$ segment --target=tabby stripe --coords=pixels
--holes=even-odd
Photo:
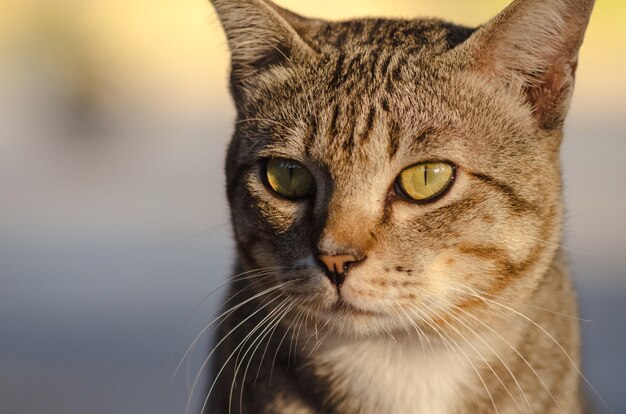
[[[393,94],[394,88],[394,83],[391,78],[392,77],[387,77],[385,81],[385,86],[384,84],[385,90],[389,95]]]
[[[318,132],[318,121],[317,117],[315,117],[312,119],[310,132],[309,139],[310,140],[312,141],[316,139]]]
[[[351,104],[349,116],[347,117],[349,124],[347,128],[348,132],[345,140],[343,143],[343,149],[350,154],[355,146],[355,138],[356,122],[357,118],[356,113],[356,108]]]
[[[404,58],[398,62],[392,71],[391,76],[392,81],[397,82],[401,80],[402,68],[406,63],[406,59]]]
[[[388,150],[389,158],[392,159],[395,157],[398,151],[400,142],[400,129],[398,124],[393,119],[390,123],[389,139],[388,146]]]
[[[368,114],[365,129],[362,131],[361,136],[361,144],[365,144],[369,141],[374,124],[375,119],[377,110],[375,105],[371,105],[370,110]]]
[[[543,251],[544,247],[540,245],[536,245],[522,262],[518,263],[513,263],[505,250],[496,246],[484,245],[470,245],[461,245],[457,248],[459,252],[488,260],[493,260],[498,266],[493,285],[486,293],[490,296],[494,296],[501,292],[524,273],[528,271],[540,258]],[[486,304],[481,299],[474,297],[470,297],[457,306],[465,309],[479,305],[483,306]]]
[[[389,102],[387,98],[383,98],[381,101],[381,105],[382,109],[386,112],[388,112],[390,111]]]
[[[356,55],[349,63],[345,71],[344,77],[349,77],[357,68],[362,70],[363,69],[362,64],[362,55],[364,55],[360,52],[356,54]]]
[[[493,188],[506,198],[509,202],[509,206],[515,213],[525,213],[529,212],[536,213],[538,212],[538,208],[518,195],[512,187],[488,175],[480,173],[469,172],[470,175]]]
[[[491,245],[469,244],[462,244],[457,247],[458,251],[464,254],[474,256],[483,259],[489,260],[493,260],[499,262],[505,262],[510,263],[510,259],[508,254],[506,250],[497,246]]]
[[[312,121],[310,125],[309,132],[307,135],[305,143],[305,153],[310,156],[311,150],[313,145],[316,140],[318,133],[318,121],[316,117],[312,119]]]
[[[340,82],[343,72],[343,68],[345,61],[346,58],[344,54],[340,54],[337,60],[332,78],[331,79],[330,84],[331,88],[336,89],[339,87]]]
[[[418,134],[415,138],[410,144],[410,149],[414,151],[418,151],[423,148],[425,144],[424,144],[427,140],[435,135],[437,131],[433,127],[428,127]]]
[[[357,36],[361,34],[363,34],[362,33],[364,29],[364,22],[360,21],[355,21],[352,28],[352,34]]]
[[[338,127],[338,120],[340,111],[339,104],[335,104],[334,110],[331,121],[330,127],[330,131],[332,135],[332,136],[336,136],[339,134]]]
[[[424,48],[424,46],[422,45],[419,45],[411,47],[405,52],[409,55],[418,55]]]
[[[348,34],[348,32],[346,31],[342,31],[336,39],[335,41],[335,45],[337,48],[341,48],[344,47]]]
[[[431,127],[428,127],[418,135],[417,140],[418,141],[424,141],[429,137],[435,134],[435,129]]]
[[[381,67],[381,74],[384,78],[386,76],[388,72],[389,66],[393,57],[393,55],[389,55],[383,62],[382,66]]]
[[[372,79],[374,81],[377,77],[377,69],[380,58],[380,49],[375,49],[371,52],[370,59],[370,71]]]
[[[379,32],[380,29],[384,22],[384,20],[382,19],[378,19],[374,22],[373,26],[370,29],[368,38],[366,39],[366,43],[369,45],[374,44],[376,39],[377,39]]]

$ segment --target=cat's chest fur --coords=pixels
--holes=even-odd
[[[412,339],[408,340],[387,338],[383,340],[377,338],[372,340],[328,343],[317,352],[314,358],[317,372],[332,383],[333,398],[340,402],[340,412],[369,413],[424,413],[443,414],[457,412],[463,388],[467,387],[471,381],[473,372],[470,366],[461,360],[463,351],[454,354],[444,343],[435,341],[430,344]]]

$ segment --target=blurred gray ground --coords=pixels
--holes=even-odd
[[[201,304],[203,296],[221,283],[229,273],[232,245],[224,196],[222,164],[231,121],[228,117],[207,117],[215,108],[207,108],[203,114],[182,113],[166,116],[145,108],[107,108],[91,115],[56,106],[58,113],[49,114],[50,103],[27,99],[22,95],[0,101],[0,399],[0,412],[13,414],[50,413],[54,414],[183,413],[188,386],[206,351],[208,338],[204,339],[192,357],[189,372],[177,377],[170,388],[167,383],[183,353],[218,306],[220,291]],[[563,154],[568,216],[565,241],[580,295],[583,323],[586,375],[616,414],[626,412],[624,385],[626,378],[626,266],[624,258],[626,251],[626,174],[623,168],[625,119],[586,119],[574,107]],[[595,400],[599,413],[610,412]],[[200,309],[186,322],[196,304]]]
[[[204,304],[185,326],[186,319],[205,293],[218,284],[228,269],[228,243],[221,243],[227,232],[221,231],[195,246],[164,255],[161,247],[114,246],[54,245],[11,247],[3,246],[0,255],[2,266],[2,287],[0,295],[0,404],[3,413],[32,414],[44,412],[58,414],[78,413],[107,414],[115,413],[166,414],[183,412],[186,399],[186,386],[195,373],[208,346],[205,340],[193,356],[189,371],[184,370],[168,390],[168,382],[181,356],[203,324],[216,309],[218,295]],[[626,367],[626,332],[623,319],[626,309],[624,290],[596,288],[580,282],[582,316],[594,322],[582,322],[585,339],[585,370],[588,377],[617,414],[626,412],[623,384]],[[600,413],[609,412],[595,401]]]

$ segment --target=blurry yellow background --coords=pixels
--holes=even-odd
[[[151,96],[163,106],[184,109],[203,107],[222,108],[226,90],[225,83],[228,57],[223,35],[208,0],[132,0],[84,1],[0,0],[0,61],[6,63],[18,49],[20,53],[36,53],[49,46],[57,49],[46,51],[47,56],[30,56],[32,60],[51,59],[40,64],[73,66],[70,71],[80,70],[79,65],[88,65],[93,73],[83,86],[96,89],[92,93],[108,95],[115,92]],[[595,115],[618,111],[626,104],[626,54],[623,49],[626,42],[626,2],[619,0],[598,0],[596,5],[582,53],[576,97],[581,107]],[[278,0],[279,4],[305,15],[334,19],[340,19],[358,16],[391,16],[408,18],[422,16],[441,17],[460,24],[475,25],[485,22],[508,4],[508,0],[484,0],[478,1],[456,0],[318,0],[314,1]]]

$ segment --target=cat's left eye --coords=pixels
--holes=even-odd
[[[265,165],[265,181],[267,186],[276,193],[288,199],[300,199],[308,196],[314,191],[315,185],[315,181],[313,176],[309,170],[297,161],[280,158],[273,158],[268,160]]]
[[[404,169],[396,179],[395,189],[397,193],[410,201],[421,203],[431,202],[437,199],[445,193],[451,185],[455,177],[455,165],[445,162],[426,162],[424,163],[415,164]]]

